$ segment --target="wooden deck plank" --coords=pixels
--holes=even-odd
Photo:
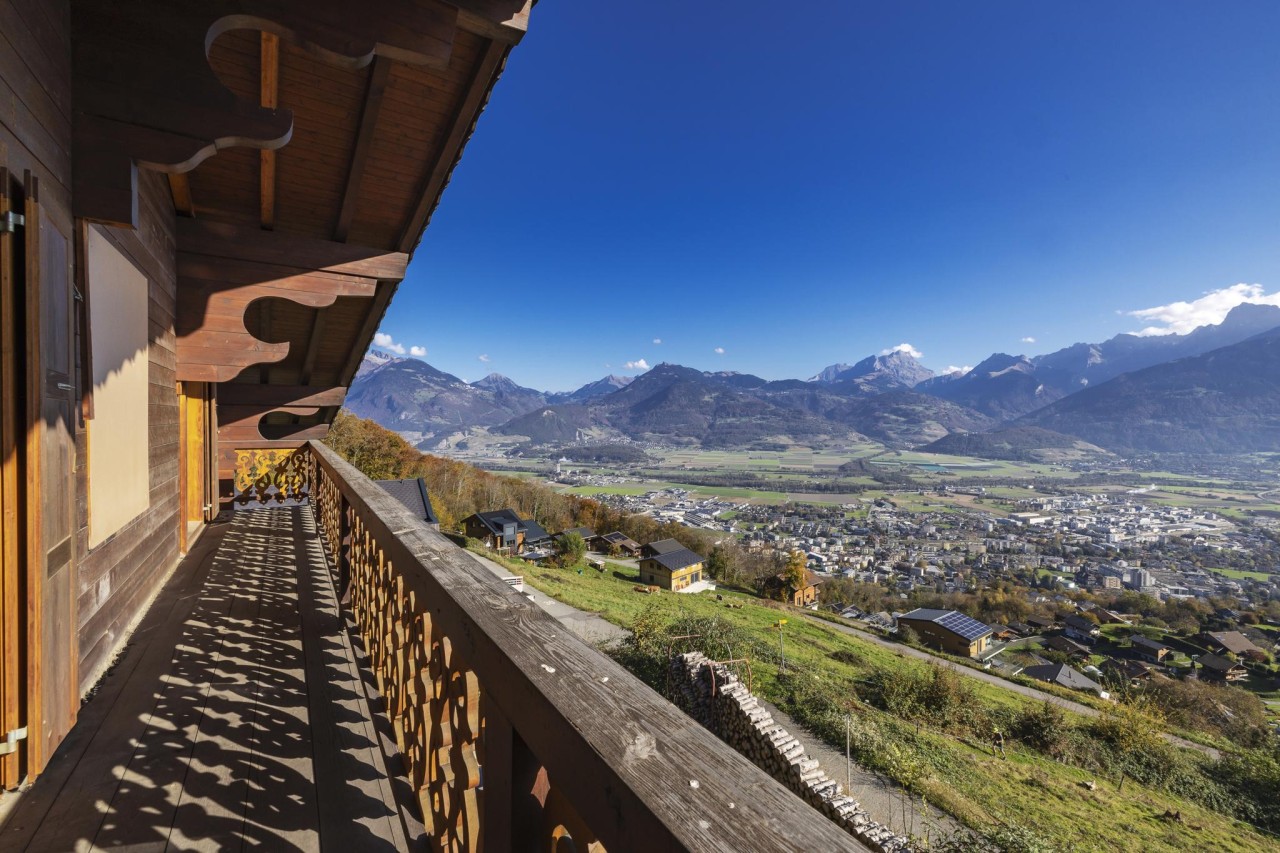
[[[216,525],[175,573],[140,626],[127,653],[82,712],[81,724],[57,755],[48,772],[12,806],[0,833],[0,848],[19,850],[216,850],[261,849],[370,851],[412,849],[418,839],[395,797],[398,767],[388,767],[345,627],[310,507],[284,507],[236,513],[229,524]]]
[[[146,729],[151,710],[145,693],[167,667],[212,560],[225,526],[215,526],[171,577],[91,701],[81,711],[79,722],[54,756],[41,779],[17,800],[0,830],[0,848],[20,850],[74,850],[77,840],[95,838],[124,771]],[[149,697],[153,705],[157,698],[153,692]]]
[[[359,710],[366,705],[361,679],[340,613],[328,560],[318,536],[314,516],[307,511],[301,520],[306,535],[298,541],[299,609],[315,615],[304,623],[307,672],[319,810],[323,837],[342,849],[370,851],[410,849],[413,829],[407,829],[399,811],[388,806],[396,802],[372,720]],[[345,803],[346,812],[336,807]]]

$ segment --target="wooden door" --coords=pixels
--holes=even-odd
[[[201,525],[210,520],[210,512],[214,503],[211,453],[214,445],[212,438],[212,383],[183,381],[179,384],[181,450],[180,481],[182,508],[179,521],[179,538],[182,549],[186,551],[194,541]]]
[[[0,512],[4,521],[0,541],[0,784],[9,789],[41,772],[52,750],[74,723],[77,706],[77,648],[73,593],[74,447],[73,416],[75,403],[71,266],[67,238],[41,215],[38,180],[28,172],[21,186],[0,167],[0,345]]]
[[[75,454],[74,421],[78,398],[75,383],[73,285],[70,240],[41,210],[38,181],[28,173],[24,184],[24,275],[27,298],[27,387],[30,410],[27,444],[28,571],[27,575],[28,627],[28,778],[34,778],[73,725],[78,708],[78,639],[75,613],[74,546]]]
[[[25,716],[26,648],[25,563],[25,429],[26,395],[22,364],[25,310],[18,266],[21,239],[14,215],[22,211],[20,194],[16,193],[7,170],[0,166],[0,516],[3,523],[0,527],[0,751],[0,789],[16,788],[25,774],[24,750],[9,747],[3,734],[21,729]]]

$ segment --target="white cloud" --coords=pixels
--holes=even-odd
[[[487,364],[490,360],[490,356],[487,354],[482,354],[477,356],[478,360]]]
[[[1026,336],[1021,339],[1021,343],[1028,344],[1033,344],[1037,342],[1035,337],[1030,336]]]
[[[1155,324],[1132,333],[1139,336],[1149,336],[1173,334],[1185,334],[1200,326],[1220,324],[1231,309],[1241,304],[1247,303],[1280,306],[1280,291],[1268,295],[1262,285],[1239,283],[1232,286],[1208,292],[1196,300],[1175,302],[1165,305],[1125,312],[1130,316]]]
[[[949,365],[940,372],[941,375],[962,375],[966,374],[972,370],[973,366],[969,365],[963,366],[959,366]]]
[[[406,354],[406,349],[403,344],[398,343],[394,341],[391,335],[379,332],[374,335],[374,345],[382,349],[401,355]]]
[[[722,347],[715,347],[713,351],[718,355],[722,355],[725,353],[725,349]]]
[[[911,344],[904,342],[894,347],[883,349],[879,354],[883,356],[899,352],[907,354],[917,359],[923,358],[923,354]]]
[[[646,371],[650,369],[650,367],[644,358],[633,361],[629,361],[624,364],[624,369],[631,370]]]
[[[409,348],[409,354],[415,357],[422,358],[427,355],[427,349],[422,346],[414,345]]]
[[[660,338],[654,338],[653,340],[653,344],[657,345],[661,345],[662,343],[662,339]]]

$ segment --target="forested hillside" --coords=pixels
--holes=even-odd
[[[493,474],[464,463],[422,453],[398,435],[372,422],[343,411],[336,418],[324,442],[373,480],[423,477],[443,530],[454,529],[460,520],[475,512],[512,508],[522,517],[532,517],[552,533],[573,526],[587,526],[600,533],[619,530],[640,544],[671,537],[705,556],[716,550],[717,535],[672,523],[660,523],[649,517],[621,512],[593,500],[561,494],[540,482]],[[736,546],[726,543],[720,547],[718,564],[741,568],[744,557]]]

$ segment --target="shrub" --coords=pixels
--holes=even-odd
[[[1031,747],[1055,758],[1062,758],[1068,751],[1072,726],[1061,707],[1047,700],[1040,705],[1027,708],[1019,713],[1013,725],[1013,731],[1016,737]]]
[[[586,554],[587,546],[581,535],[575,532],[569,532],[561,535],[557,541],[556,550],[556,563],[562,567],[568,567],[578,564]]]

